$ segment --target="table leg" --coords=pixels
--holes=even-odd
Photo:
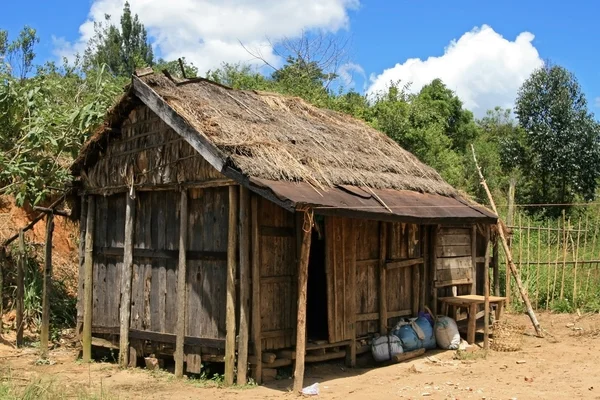
[[[504,305],[504,301],[499,301],[496,308],[496,321],[500,321],[501,316],[502,316]]]
[[[470,304],[469,309],[468,321],[467,342],[472,345],[475,341],[476,321],[477,308],[477,304]]]
[[[444,302],[442,304],[442,309],[441,314],[445,316],[449,315],[448,314],[448,303]]]

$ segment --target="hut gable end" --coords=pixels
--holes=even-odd
[[[132,185],[132,176],[135,186],[150,186],[171,185],[183,182],[192,183],[226,179],[223,175],[212,167],[195,149],[145,105],[139,105],[132,110],[120,126],[120,136],[110,138],[104,153],[99,157],[97,162],[86,171],[84,178],[84,183],[87,189],[102,189],[106,194]]]

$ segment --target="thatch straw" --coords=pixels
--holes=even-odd
[[[452,196],[458,196],[456,190],[443,180],[436,171],[420,162],[415,156],[403,149],[390,138],[361,121],[347,115],[315,107],[300,99],[270,93],[234,90],[203,80],[178,85],[164,75],[155,74],[140,78],[155,90],[172,108],[194,128],[208,137],[229,159],[229,163],[246,175],[259,178],[282,181],[304,181],[318,188],[346,185],[363,186],[380,189],[408,190]]]

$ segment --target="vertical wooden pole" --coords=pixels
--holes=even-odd
[[[554,300],[556,291],[558,272],[558,261],[560,256],[561,242],[565,243],[563,238],[561,241],[561,233],[562,231],[562,236],[564,239],[565,223],[563,217],[563,223],[562,228],[563,230],[561,231],[560,226],[560,219],[558,220],[557,225],[557,232],[556,236],[557,240],[557,245],[556,256],[554,266],[554,275],[552,289],[552,294],[550,302],[554,305]],[[564,213],[563,216],[564,218]]]
[[[586,218],[584,232],[584,240],[582,261],[585,261],[587,257],[587,242],[588,238],[589,220],[589,215],[586,215]],[[582,266],[583,270],[590,266],[586,263],[585,262]],[[583,281],[581,281],[580,285],[580,289],[584,289],[582,288],[583,284]]]
[[[81,196],[80,225],[79,245],[78,252],[79,261],[78,280],[77,309],[76,334],[79,339],[81,339],[82,329],[83,323],[84,291],[85,271],[84,267],[85,253],[85,240],[87,216],[87,202],[85,196]]]
[[[568,241],[569,233],[571,229],[571,225],[570,218],[566,224],[564,220],[565,216],[565,210],[563,210],[563,222],[564,226],[563,245],[563,259],[561,279],[560,298],[561,300],[564,299],[564,288],[566,268],[566,264],[568,249]]]
[[[493,268],[494,295],[498,297],[500,296],[500,292],[499,269],[499,259],[500,257],[497,237],[493,245],[493,256],[492,260]]]
[[[574,261],[573,282],[573,292],[572,296],[573,304],[576,305],[577,293],[577,274],[579,254],[580,237],[581,227],[581,219],[579,219],[576,246],[574,253],[574,257],[575,257]]]
[[[302,243],[298,266],[298,303],[297,324],[296,357],[294,377],[293,391],[297,393],[302,390],[304,374],[306,343],[306,311],[307,291],[308,269],[311,241],[311,235],[313,220],[313,215],[312,210],[304,212],[304,222]]]
[[[1,319],[1,318],[4,314],[3,302],[4,296],[3,287],[4,289],[4,267],[6,260],[6,255],[5,248],[0,246],[0,330],[4,329],[3,328],[3,323]]]
[[[251,199],[251,235],[252,249],[251,253],[252,275],[252,330],[253,352],[256,359],[256,364],[253,370],[253,378],[258,385],[262,382],[262,359],[261,324],[260,289],[260,260],[258,214],[258,197],[254,194]]]
[[[432,282],[432,301],[431,308],[434,315],[437,315],[438,311],[438,304],[437,297],[438,293],[437,282],[437,252],[438,236],[440,225],[434,225],[432,228],[432,234],[431,238],[432,246],[431,256]]]
[[[550,298],[551,264],[551,252],[552,254],[551,245],[551,222],[549,219],[548,223],[547,238],[547,248],[548,250],[546,267],[547,271],[546,272],[546,279],[547,283],[546,288],[546,310],[550,309],[549,308]],[[558,223],[557,226],[558,229]]]
[[[84,306],[83,313],[84,313],[82,338],[83,350],[83,362],[91,362],[91,356],[92,311],[93,301],[92,295],[93,291],[93,244],[95,220],[95,196],[88,196],[88,206],[86,226],[85,245],[85,256],[84,261],[85,271],[84,294]]]
[[[42,321],[40,337],[40,357],[43,359],[47,359],[49,340],[50,308],[50,296],[52,288],[52,242],[54,226],[54,217],[53,213],[47,213],[46,220],[45,262],[43,278],[42,303]]]
[[[386,335],[388,331],[387,324],[387,294],[386,271],[387,243],[387,222],[379,222],[380,237],[379,242],[380,246],[379,257],[379,315],[380,335]]]
[[[477,226],[473,225],[471,229],[471,248],[472,268],[473,282],[471,286],[471,294],[476,296],[477,292],[477,245],[476,247],[477,239]]]
[[[536,310],[538,309],[539,303],[539,292],[540,276],[541,254],[541,240],[542,242],[541,226],[538,226],[537,233],[537,254],[536,275],[536,279],[535,277],[536,285]]]
[[[508,226],[512,226],[513,222],[514,210],[514,204],[516,188],[516,179],[515,177],[511,177],[509,181],[508,204],[508,212],[506,222]]]
[[[485,233],[486,249],[485,254],[484,277],[484,349],[489,351],[489,314],[490,310],[489,303],[490,290],[489,279],[490,253],[491,248],[490,239],[490,226],[486,224]]]
[[[17,347],[23,346],[24,316],[24,274],[26,263],[26,250],[23,230],[19,230],[19,258],[17,266],[17,280],[16,284],[17,288],[16,301],[16,326],[17,330],[16,335],[16,343]]]
[[[237,385],[245,385],[247,381],[248,355],[249,325],[250,272],[250,199],[249,190],[244,187],[240,187],[240,199],[239,218],[240,222],[239,237],[239,261],[240,271],[239,275],[240,289],[240,315],[238,352],[237,375]]]
[[[180,197],[180,218],[179,241],[177,279],[177,305],[176,336],[176,345],[174,357],[175,361],[175,376],[179,378],[183,376],[184,350],[185,334],[186,308],[186,297],[187,253],[188,225],[188,193],[186,189],[182,189]]]
[[[235,319],[236,313],[236,288],[235,284],[237,268],[237,254],[238,248],[237,244],[238,232],[238,213],[239,197],[238,186],[229,186],[229,212],[228,235],[227,266],[226,305],[226,337],[224,383],[228,386],[233,385],[234,381],[235,354],[236,340],[236,323]]]
[[[133,248],[134,234],[135,208],[135,193],[133,189],[126,193],[125,227],[123,267],[122,271],[120,317],[119,365],[125,369],[129,363],[129,335],[131,302],[131,286],[133,263]]]
[[[355,367],[356,363],[356,317],[357,313],[356,308],[356,285],[357,285],[356,278],[356,250],[357,230],[355,226],[355,220],[351,219],[347,219],[342,223],[347,226],[343,245],[345,252],[347,270],[347,274],[349,281],[347,292],[346,304],[348,308],[346,312],[347,324],[347,335],[350,339],[350,343],[346,352],[346,367]]]
[[[421,245],[423,261],[421,283],[421,289],[420,293],[421,297],[420,302],[420,308],[424,308],[427,303],[427,287],[428,279],[429,259],[430,253],[428,237],[429,226],[423,225],[420,226],[421,234]]]

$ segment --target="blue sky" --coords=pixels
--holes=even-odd
[[[351,38],[349,50],[353,83],[358,90],[375,91],[384,89],[390,80],[412,81],[414,91],[438,75],[479,115],[494,105],[511,106],[518,87],[530,72],[545,59],[564,66],[576,75],[587,96],[591,111],[599,113],[600,86],[599,57],[596,48],[600,27],[597,23],[600,7],[597,2],[576,0],[568,1],[546,0],[488,2],[471,0],[442,1],[406,0],[247,0],[241,1],[211,0],[188,0],[177,5],[177,1],[147,0],[131,0],[132,8],[146,24],[155,42],[157,52],[167,57],[185,56],[202,69],[214,68],[222,62],[249,61],[248,55],[239,45],[239,40],[261,49],[266,58],[276,63],[280,61],[265,40],[266,36],[275,41],[283,37],[296,37],[302,30],[323,29]],[[66,0],[23,2],[9,1],[0,15],[0,28],[15,34],[25,23],[37,29],[42,41],[38,48],[38,60],[56,59],[58,55],[70,55],[82,49],[91,31],[92,21],[101,18],[104,13],[118,14],[124,0]]]

